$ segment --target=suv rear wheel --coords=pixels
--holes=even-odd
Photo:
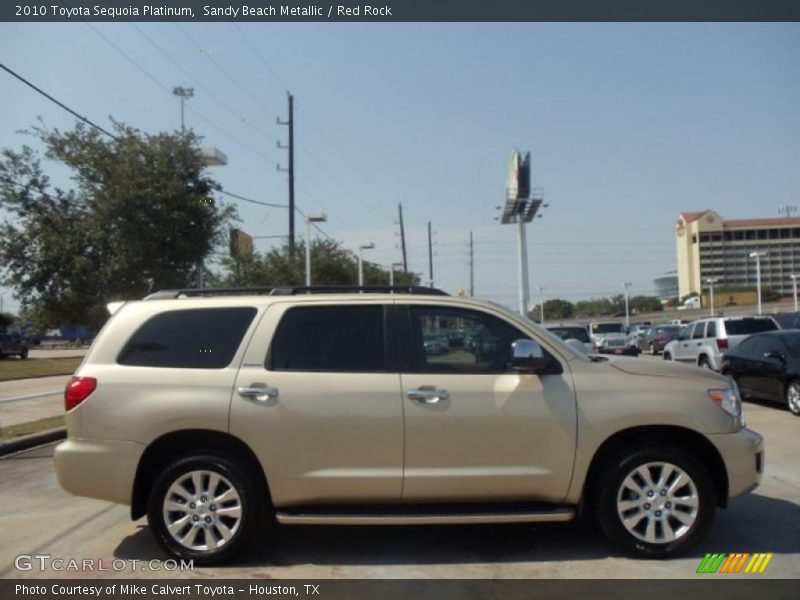
[[[261,530],[264,518],[265,500],[259,497],[252,478],[234,462],[222,455],[204,454],[181,458],[168,466],[157,479],[151,491],[148,504],[148,521],[158,542],[173,556],[192,560],[199,565],[217,564],[231,559],[245,548]]]
[[[670,445],[637,448],[615,455],[606,465],[598,480],[603,482],[598,491],[596,508],[599,525],[607,538],[620,549],[636,556],[648,558],[664,558],[678,556],[688,551],[705,537],[712,525],[716,504],[715,491],[707,471],[701,462],[677,447]]]

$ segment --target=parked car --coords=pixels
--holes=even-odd
[[[625,326],[624,323],[612,321],[600,321],[596,322],[591,322],[589,326],[590,337],[595,346],[597,353],[604,354],[627,355],[638,355],[638,348],[629,344]]]
[[[0,357],[17,355],[22,359],[27,359],[29,352],[29,348],[25,339],[21,335],[10,333],[6,333],[4,334],[0,334]]]
[[[375,287],[322,295],[301,287],[234,295],[211,289],[158,292],[144,300],[111,303],[111,316],[65,389],[67,439],[55,449],[55,468],[61,486],[70,493],[129,505],[133,520],[147,515],[151,532],[168,553],[204,566],[229,560],[256,541],[275,542],[265,529],[274,524],[370,524],[520,523],[568,521],[583,513],[595,519],[608,540],[634,556],[671,557],[689,552],[710,532],[716,509],[755,488],[763,476],[763,439],[745,427],[738,391],[728,377],[672,363],[586,356],[523,317],[492,303],[446,295],[430,288],[412,287],[405,293],[376,293]],[[455,324],[497,341],[490,356],[459,349],[439,357],[424,352],[425,336]]]
[[[691,363],[698,366],[718,371],[721,367],[723,354],[733,349],[745,338],[755,333],[777,330],[779,327],[775,320],[766,316],[756,317],[717,317],[698,320],[686,326],[677,339],[668,343],[664,349],[664,359]]]
[[[724,355],[721,372],[731,376],[737,381],[742,398],[759,398],[784,403],[794,416],[800,416],[800,331],[776,331],[753,335],[740,342],[738,346]]]
[[[683,328],[679,325],[659,325],[650,327],[645,334],[639,341],[639,349],[642,351],[649,351],[651,354],[656,355],[663,351],[667,344],[678,337]]]
[[[587,354],[595,353],[596,348],[589,335],[588,330],[585,326],[575,325],[573,326],[563,325],[557,326],[548,326],[547,330],[565,341],[570,339],[574,339],[582,343]]]

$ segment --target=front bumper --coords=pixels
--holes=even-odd
[[[731,499],[749,492],[756,488],[762,482],[764,466],[764,444],[762,435],[743,427],[739,432],[728,434],[719,434],[707,435],[720,453],[727,470],[728,480],[728,498]]]
[[[124,504],[130,504],[135,476],[139,461],[144,449],[143,445],[133,442],[71,438],[58,445],[55,450],[55,469],[59,483],[64,490],[75,495],[89,497]]]

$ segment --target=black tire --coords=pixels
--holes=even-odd
[[[795,391],[800,391],[800,380],[795,379],[790,381],[786,384],[784,396],[788,410],[795,416],[800,417],[800,400],[790,398],[790,393],[794,387]]]
[[[655,344],[651,343],[650,346],[650,351],[651,355],[656,356],[658,355],[658,352],[655,346]]]
[[[706,356],[703,355],[698,358],[698,361],[697,366],[708,370],[712,370],[711,366]]]
[[[19,355],[20,359],[24,360],[28,358],[29,351],[28,348],[23,348]]]
[[[268,505],[268,496],[265,490],[260,490],[256,478],[227,456],[208,453],[182,457],[165,468],[158,477],[151,489],[148,501],[148,522],[157,541],[172,556],[187,560],[193,560],[195,565],[203,566],[220,564],[231,560],[243,551],[263,532]],[[181,544],[169,531],[165,522],[164,503],[170,487],[184,476],[195,471],[207,471],[218,475],[228,481],[238,494],[241,508],[239,522],[230,538],[214,550],[190,548]],[[204,544],[208,545],[209,539],[205,536],[214,535],[215,541],[220,530],[212,526],[217,534],[202,533]],[[182,513],[169,513],[176,517]],[[191,525],[187,520],[187,525],[191,530]],[[228,525],[232,522],[227,520]]]
[[[594,508],[599,527],[609,541],[628,555],[644,558],[671,558],[685,554],[704,539],[712,525],[716,508],[716,493],[709,474],[703,463],[679,447],[669,444],[651,444],[644,446],[634,446],[617,453],[605,462],[597,479],[598,484],[594,496],[596,504]],[[617,500],[623,493],[623,483],[636,469],[650,463],[668,463],[683,471],[691,481],[697,494],[697,511],[692,524],[672,541],[661,541],[652,544],[627,529],[618,510]],[[664,537],[665,526],[656,523],[655,513],[648,518],[653,521],[656,537]],[[669,512],[662,507],[671,531],[674,526],[680,524],[676,517],[669,517]],[[680,499],[669,509],[674,513],[687,513],[677,508]],[[676,497],[690,488],[681,486],[674,490]],[[644,517],[639,521],[634,520],[635,528],[648,524]],[[632,515],[643,514],[643,509],[633,509]],[[656,490],[654,498],[659,498],[660,494]],[[646,501],[646,496],[641,496],[640,501]]]
[[[670,352],[665,351],[663,354],[663,359],[666,360],[672,360],[672,356]]]

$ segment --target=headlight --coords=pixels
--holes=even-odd
[[[726,389],[712,389],[708,390],[709,397],[722,409],[737,420],[738,424],[743,428],[745,425],[745,419],[741,400],[736,382],[731,379],[731,387]]]

